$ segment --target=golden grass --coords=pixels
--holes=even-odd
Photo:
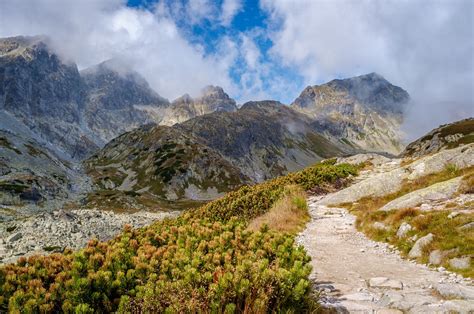
[[[273,205],[269,211],[262,215],[250,221],[248,225],[247,229],[251,231],[256,231],[260,229],[266,225],[269,229],[281,232],[285,232],[294,234],[302,230],[310,218],[306,201],[306,194],[301,187],[294,185],[285,187],[285,192],[283,197]]]
[[[464,176],[459,190],[460,193],[469,194],[474,194],[474,171],[472,171],[472,172]]]

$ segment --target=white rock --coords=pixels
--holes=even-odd
[[[438,265],[442,263],[443,254],[441,250],[435,250],[431,252],[429,256],[429,263],[433,265]]]
[[[452,219],[458,216],[459,215],[461,214],[458,212],[453,212],[449,214],[448,217],[450,219]]]
[[[470,287],[452,284],[440,284],[436,286],[436,289],[439,294],[445,298],[455,298],[460,299],[473,300],[474,302],[474,288]]]
[[[458,269],[466,269],[470,267],[471,262],[471,258],[470,256],[466,256],[464,257],[458,258],[454,258],[449,261],[451,267]]]
[[[406,236],[407,233],[413,229],[413,227],[409,224],[405,222],[403,222],[400,226],[397,232],[397,236],[398,238],[402,238]]]
[[[341,298],[343,298],[350,301],[369,301],[369,302],[374,300],[374,298],[371,294],[367,293],[354,293],[352,294],[345,295]]]
[[[372,224],[373,228],[380,230],[389,230],[390,228],[385,224],[381,222],[376,222]]]
[[[428,211],[432,210],[433,207],[431,205],[424,203],[420,205],[420,210],[424,211]]]
[[[409,258],[416,258],[421,257],[423,252],[423,248],[432,242],[434,237],[433,234],[429,233],[429,234],[417,240],[416,242],[410,251],[408,255]]]

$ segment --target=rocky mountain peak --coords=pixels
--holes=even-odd
[[[403,117],[404,108],[409,100],[409,94],[398,86],[393,85],[380,75],[376,73],[370,73],[365,75],[344,79],[336,79],[324,84],[306,87],[300,95],[290,106],[294,109],[307,115],[314,119],[316,129],[330,137],[345,138],[354,145],[370,151],[383,151],[397,154],[402,150],[400,127]]]
[[[186,93],[184,94],[173,101],[173,104],[182,103],[190,104],[195,100],[188,94]]]
[[[328,82],[327,86],[339,92],[347,93],[350,97],[372,109],[379,111],[381,113],[386,113],[403,114],[404,106],[409,100],[409,94],[400,87],[393,85],[380,75],[376,73],[368,74],[346,79],[338,79]]]
[[[272,100],[264,100],[260,101],[249,101],[243,104],[241,108],[241,110],[278,110],[283,108],[284,106],[281,102]]]
[[[49,41],[48,37],[44,36],[15,36],[17,37],[0,38],[0,56],[8,56],[6,55],[15,56],[26,55],[34,51],[43,50],[48,50],[48,46],[47,44]]]
[[[187,94],[185,94],[172,102],[166,112],[165,117],[161,122],[161,124],[168,125],[172,125],[183,122],[195,117],[215,112],[233,112],[238,109],[235,100],[229,97],[229,96],[221,87],[215,86],[206,86],[201,92],[199,96],[194,98]]]
[[[124,63],[117,60],[108,60],[97,65],[81,71],[81,74],[91,94],[90,100],[95,100],[99,97],[106,108],[120,108],[144,105],[167,105],[169,102],[154,91],[143,77]]]
[[[236,101],[229,97],[229,96],[221,87],[217,86],[207,86],[201,91],[201,96],[195,99],[195,102],[201,104],[203,111],[207,112],[222,111],[229,111],[229,112],[237,110]]]

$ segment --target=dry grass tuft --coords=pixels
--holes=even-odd
[[[474,194],[474,171],[470,173],[469,173],[463,177],[463,179],[460,187],[459,192],[463,194]]]
[[[260,229],[266,225],[269,229],[281,232],[296,233],[303,229],[304,225],[310,218],[306,201],[306,193],[299,186],[293,185],[285,187],[284,195],[280,200],[276,202],[270,210],[264,214],[250,221],[247,229],[251,231],[256,231]]]
[[[407,209],[403,209],[395,211],[394,210],[394,214],[388,218],[388,222],[392,225],[399,225],[405,218],[412,217],[419,215],[420,211],[416,209],[412,208],[405,208]]]

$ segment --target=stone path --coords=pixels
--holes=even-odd
[[[372,241],[355,229],[355,217],[342,208],[327,207],[325,201],[335,193],[322,196],[310,197],[308,203],[312,219],[305,230],[298,236],[297,241],[305,247],[312,259],[313,272],[310,276],[314,283],[314,288],[320,292],[322,306],[330,312],[345,313],[446,313],[450,312],[467,313],[474,313],[474,287],[472,281],[440,268],[434,269],[402,258],[392,246],[386,244]],[[359,176],[357,183],[381,172],[377,171]],[[398,165],[392,162],[381,167],[388,171]]]
[[[342,208],[331,208],[318,204],[324,197],[309,198],[309,204],[312,221],[307,225],[307,229],[299,236],[298,241],[305,246],[312,259],[313,272],[311,277],[315,284],[315,288],[321,291],[322,305],[342,313],[390,313],[409,312],[442,313],[453,311],[468,313],[474,310],[474,289],[471,282],[461,277],[443,270],[432,270],[428,267],[401,258],[399,254],[387,244],[371,241],[354,228],[355,218]]]

